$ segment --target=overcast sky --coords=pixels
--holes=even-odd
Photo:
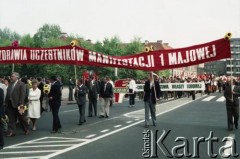
[[[140,37],[142,41],[148,40],[152,42],[162,40],[175,48],[184,47],[207,42],[224,37],[225,33],[229,31],[233,33],[233,37],[240,37],[240,0],[0,0],[0,28],[8,27],[13,31],[20,33],[21,35],[29,33],[33,36],[41,26],[46,23],[51,24],[57,24],[61,27],[63,32],[70,34],[78,34],[86,39],[90,39],[94,42],[98,40],[101,41],[105,38],[110,38],[117,35],[122,42],[129,42],[136,37]]]

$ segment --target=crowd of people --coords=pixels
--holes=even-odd
[[[33,132],[37,130],[37,121],[41,116],[42,112],[51,110],[53,119],[51,133],[56,133],[61,132],[62,125],[58,114],[61,106],[62,93],[63,85],[60,78],[53,76],[49,79],[41,78],[20,78],[19,73],[13,72],[10,77],[5,77],[0,80],[0,149],[2,149],[4,145],[3,136],[12,137],[16,135],[16,123],[20,124],[25,135],[29,134],[30,126]],[[150,72],[148,78],[143,80],[135,79],[132,77],[128,79],[128,83],[129,109],[135,106],[136,93],[144,102],[145,114],[145,127],[148,128],[150,124],[149,113],[150,113],[153,126],[156,126],[156,105],[160,100],[166,100],[192,96],[192,99],[195,100],[196,91],[161,91],[160,83],[180,83],[205,82],[205,91],[198,91],[202,94],[209,94],[217,91],[221,93],[224,89],[228,90],[229,82],[226,78],[221,77],[202,79],[191,78],[181,79],[177,77],[168,77],[170,78],[156,76]],[[114,83],[110,77],[106,77],[101,80],[96,79],[93,75],[88,80],[79,79],[75,82],[71,77],[68,82],[69,93],[68,100],[73,102],[75,99],[79,109],[79,119],[78,124],[81,125],[86,122],[86,106],[88,109],[88,117],[100,116],[98,118],[109,118],[110,114],[109,110],[113,103],[114,91]],[[234,94],[234,98],[240,95],[240,87],[238,95],[238,82],[235,81],[236,86],[234,91],[230,92],[225,91],[224,95],[227,100],[228,127],[230,131],[233,127],[233,123],[238,128],[238,116],[239,107],[236,107],[238,99],[230,99],[229,95]],[[143,92],[136,92],[136,84],[144,84],[144,88]],[[236,119],[232,122],[232,115]],[[232,105],[236,106],[232,110]]]
[[[3,149],[4,143],[3,136],[6,135],[6,137],[14,137],[16,134],[17,124],[18,122],[23,131],[24,135],[28,135],[30,132],[30,126],[32,131],[37,131],[37,121],[41,116],[41,114],[49,109],[52,113],[53,120],[51,132],[52,134],[60,132],[62,127],[60,119],[58,114],[61,105],[63,84],[62,85],[61,79],[54,76],[48,79],[38,78],[25,78],[27,77],[20,78],[19,73],[13,72],[10,77],[5,77],[0,79],[0,149]],[[100,114],[99,118],[109,118],[109,108],[112,104],[113,92],[113,83],[109,77],[104,78],[101,82],[96,80],[92,76],[87,80],[78,79],[76,85],[71,78],[69,81],[69,101],[76,100],[79,110],[79,126],[86,122],[85,115],[86,102],[88,96],[88,101],[89,105],[88,110],[88,117],[97,116],[97,102],[99,98],[103,103],[101,106],[99,114]],[[76,90],[73,92],[74,88]],[[73,95],[75,98],[74,100]]]
[[[60,121],[58,116],[58,112],[61,105],[61,84],[55,75],[50,78],[50,79],[43,82],[41,78],[31,79],[24,78],[20,78],[19,73],[13,72],[10,77],[2,78],[0,84],[0,120],[1,118],[0,127],[0,149],[2,149],[4,145],[3,137],[4,133],[7,137],[12,137],[16,135],[16,124],[19,123],[25,135],[29,135],[30,125],[33,131],[37,130],[37,120],[40,118],[41,114],[47,107],[43,108],[43,99],[45,99],[45,105],[49,105],[51,109],[53,117],[53,124],[51,133],[55,133],[59,131],[61,127]],[[50,82],[51,84],[51,90],[50,87]]]
[[[145,105],[145,127],[148,128],[149,126],[149,113],[150,111],[153,126],[156,126],[156,104],[160,99],[164,100],[168,100],[170,98],[175,99],[184,97],[188,97],[192,96],[192,100],[195,100],[197,92],[198,93],[209,95],[212,93],[218,92],[220,93],[224,92],[224,96],[226,100],[227,120],[228,130],[232,132],[234,125],[236,129],[238,129],[239,111],[239,102],[238,98],[240,95],[240,80],[233,77],[232,78],[224,76],[219,76],[212,78],[190,78],[190,77],[182,79],[178,77],[171,77],[167,78],[163,76],[164,77],[155,76],[151,73],[147,79],[141,80],[136,80],[136,81],[132,78],[129,79],[129,107],[132,107],[134,104],[134,98],[136,94],[132,88],[135,88],[136,83],[140,84],[144,84],[144,92],[138,92],[140,98],[143,98]],[[197,82],[205,83],[205,90],[199,91],[161,91],[161,86],[160,88],[159,83],[199,83]]]

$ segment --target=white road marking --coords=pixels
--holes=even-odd
[[[223,96],[221,97],[216,100],[217,102],[221,102],[225,101],[225,97]]]
[[[115,125],[117,126],[113,126],[116,128],[123,126],[121,125]]]
[[[119,132],[134,126],[139,124],[145,121],[146,120],[141,120],[139,121],[138,121],[126,126],[104,134],[94,138],[82,143],[77,144],[74,146],[64,149],[46,156],[43,158],[41,159],[48,159],[61,154],[72,150],[85,145],[101,139],[103,138]],[[160,113],[155,116],[158,116],[174,110],[189,103],[193,102],[192,100],[190,101],[173,108],[166,111]],[[126,115],[125,113],[124,117]]]
[[[87,124],[90,125],[99,125],[97,124],[105,122],[116,119],[122,117],[120,116],[116,116],[118,117],[114,117],[102,119],[99,121],[93,123]]]
[[[143,110],[144,112],[144,109],[140,109],[140,110],[133,111],[125,114],[123,116],[132,118],[131,117],[130,113],[131,114],[134,114],[132,113],[137,114],[138,114],[142,112]],[[169,104],[170,100],[169,102],[161,103],[161,106],[167,104]],[[142,119],[137,118],[133,119],[137,121]],[[160,104],[156,104],[156,106],[160,106]],[[191,102],[192,102],[192,101],[191,100]],[[158,108],[157,107],[157,109],[158,109]]]
[[[72,140],[60,141],[41,141],[37,142],[39,141],[35,142],[34,143],[42,144],[40,143],[62,143],[71,142],[75,142],[88,141],[86,140],[82,140],[74,139],[76,140]],[[29,144],[33,144],[31,143],[26,143]]]
[[[45,156],[30,156],[28,157],[16,157],[18,158],[14,157],[6,158],[4,159],[40,159],[44,157]]]
[[[32,140],[25,142],[13,145],[5,147],[3,148],[6,149],[18,146],[25,144],[31,143],[41,140],[47,139],[49,137],[44,137],[42,138],[37,139],[33,140]]]
[[[33,157],[34,156],[24,157],[22,158],[26,159],[35,158],[48,159],[50,158],[61,154],[72,150],[85,145],[101,139],[105,137],[107,137],[111,135],[119,132],[144,122],[145,121],[138,118],[136,118],[134,119],[138,122],[135,122],[131,124],[126,126],[104,134],[91,139],[83,139],[85,140],[80,139],[78,140],[85,141],[70,147],[60,150],[56,150],[55,152],[45,156]],[[183,104],[177,106],[173,108],[160,113],[155,116],[157,116],[161,115],[176,109],[180,107],[189,103],[193,102],[194,101],[190,101]],[[29,145],[32,141],[34,143],[40,140],[42,140],[47,139],[52,137],[45,137],[43,138],[42,138],[26,142],[25,143],[29,143]],[[124,116],[132,118],[132,116],[130,116],[130,113],[126,113],[128,114],[124,114]],[[24,143],[21,143],[20,144],[12,145],[14,146],[21,145]],[[75,139],[71,138],[69,138],[73,140]],[[12,146],[9,146],[9,148],[12,147]],[[162,102],[161,105],[163,105]],[[4,150],[6,148],[5,146]],[[77,108],[76,110],[78,110]],[[131,113],[133,113],[132,111]],[[138,121],[136,120],[140,120]],[[56,138],[58,138],[57,136]],[[95,137],[95,134],[94,135]]]
[[[71,110],[63,111],[63,113],[65,113],[69,112],[78,111],[80,109],[75,109]]]
[[[44,158],[47,156],[35,156],[33,155],[29,156],[29,154],[43,153],[44,155],[48,154],[55,153],[62,150],[80,143],[88,141],[89,139],[68,138],[60,137],[45,137],[33,140],[13,145],[6,147],[4,147],[3,151],[0,152],[0,156],[4,158],[10,158],[15,159],[16,157],[6,157],[2,155],[14,155],[20,154],[24,156],[24,155],[28,155],[27,156],[23,157],[17,157],[19,159],[27,159]],[[49,149],[45,150],[39,150],[33,149],[36,148],[42,148],[45,147]],[[33,148],[30,150],[21,150],[25,148]],[[50,144],[53,143],[60,143],[59,145],[55,144]],[[51,148],[59,148],[57,149],[51,150]],[[43,143],[43,145],[42,145],[38,143]],[[63,142],[65,144],[60,144]]]
[[[52,139],[57,139],[70,140],[85,140],[87,139],[82,139],[72,138],[58,137],[49,137]]]
[[[201,101],[210,101],[212,99],[216,97],[217,96],[210,96],[206,98]]]
[[[30,150],[28,151],[20,151],[6,152],[0,152],[0,154],[23,154],[36,153],[42,153],[55,152],[60,150],[44,150],[34,151]]]
[[[132,121],[128,121],[125,123],[129,123],[127,124],[134,122]]]
[[[96,134],[92,134],[85,137],[86,138],[90,138],[96,136]]]
[[[108,129],[107,129],[100,131],[100,132],[104,133],[110,130]]]
[[[29,146],[24,146],[10,147],[13,149],[18,148],[16,149],[21,148],[33,148],[46,147],[63,147],[72,146],[76,144],[64,144],[62,145],[39,145],[33,146],[35,145]]]

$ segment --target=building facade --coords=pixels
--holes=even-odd
[[[218,60],[220,61],[209,62],[204,64],[204,71],[205,69],[204,73],[209,74],[213,74],[217,76],[227,75],[226,74],[226,60]]]
[[[205,64],[204,69],[206,74],[214,74],[218,76],[225,75],[230,76],[231,74],[236,77],[240,77],[240,38],[234,38],[232,39],[231,40],[231,45],[230,43],[231,49],[231,58],[217,61],[211,62]]]
[[[232,74],[233,76],[240,77],[240,38],[234,38],[232,39],[231,40],[231,59],[226,59],[226,75],[230,76],[232,72]]]

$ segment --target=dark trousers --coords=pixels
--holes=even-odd
[[[91,116],[93,115],[93,108],[94,110],[94,115],[97,116],[97,99],[95,98],[89,98],[89,102],[88,115]]]
[[[237,105],[234,103],[230,105],[226,105],[227,112],[228,124],[228,129],[233,129],[233,124],[235,124],[235,126],[238,126],[239,114],[239,105]],[[234,123],[233,121],[234,119]]]
[[[61,129],[61,125],[58,113],[59,113],[60,104],[53,104],[55,105],[50,105],[52,110],[53,122],[52,130],[55,131],[59,131],[57,130]]]
[[[4,140],[3,135],[4,135],[3,130],[3,122],[1,120],[0,118],[0,150],[2,146],[3,148],[4,144]]]
[[[164,91],[163,94],[164,99],[167,100],[168,100],[168,91]]]
[[[110,101],[110,105],[108,106],[112,107],[113,103],[113,98],[111,98]]]
[[[80,117],[79,118],[79,123],[84,123],[86,121],[85,118],[85,111],[86,103],[79,105],[78,103],[79,113]]]
[[[69,94],[68,101],[73,101],[73,88],[69,88]]]
[[[183,93],[182,91],[178,91],[177,94],[178,98],[181,98]]]
[[[13,108],[11,104],[11,103],[10,101],[7,107],[7,114],[9,118],[8,129],[8,131],[14,133],[15,135],[16,131],[16,122],[17,118],[19,119],[19,123],[20,123],[23,130],[25,132],[29,130],[28,128],[28,124],[26,116],[26,113],[22,114],[23,115],[19,114],[19,113],[17,108]]]
[[[196,100],[194,99],[196,98],[195,91],[192,91],[191,93],[192,97],[192,100]]]
[[[133,93],[134,94],[129,94],[129,105],[135,105],[135,94]]]
[[[218,86],[219,92],[220,94],[222,91],[222,86]]]
[[[43,107],[43,97],[40,97],[40,109],[41,115],[42,113],[45,109]]]

